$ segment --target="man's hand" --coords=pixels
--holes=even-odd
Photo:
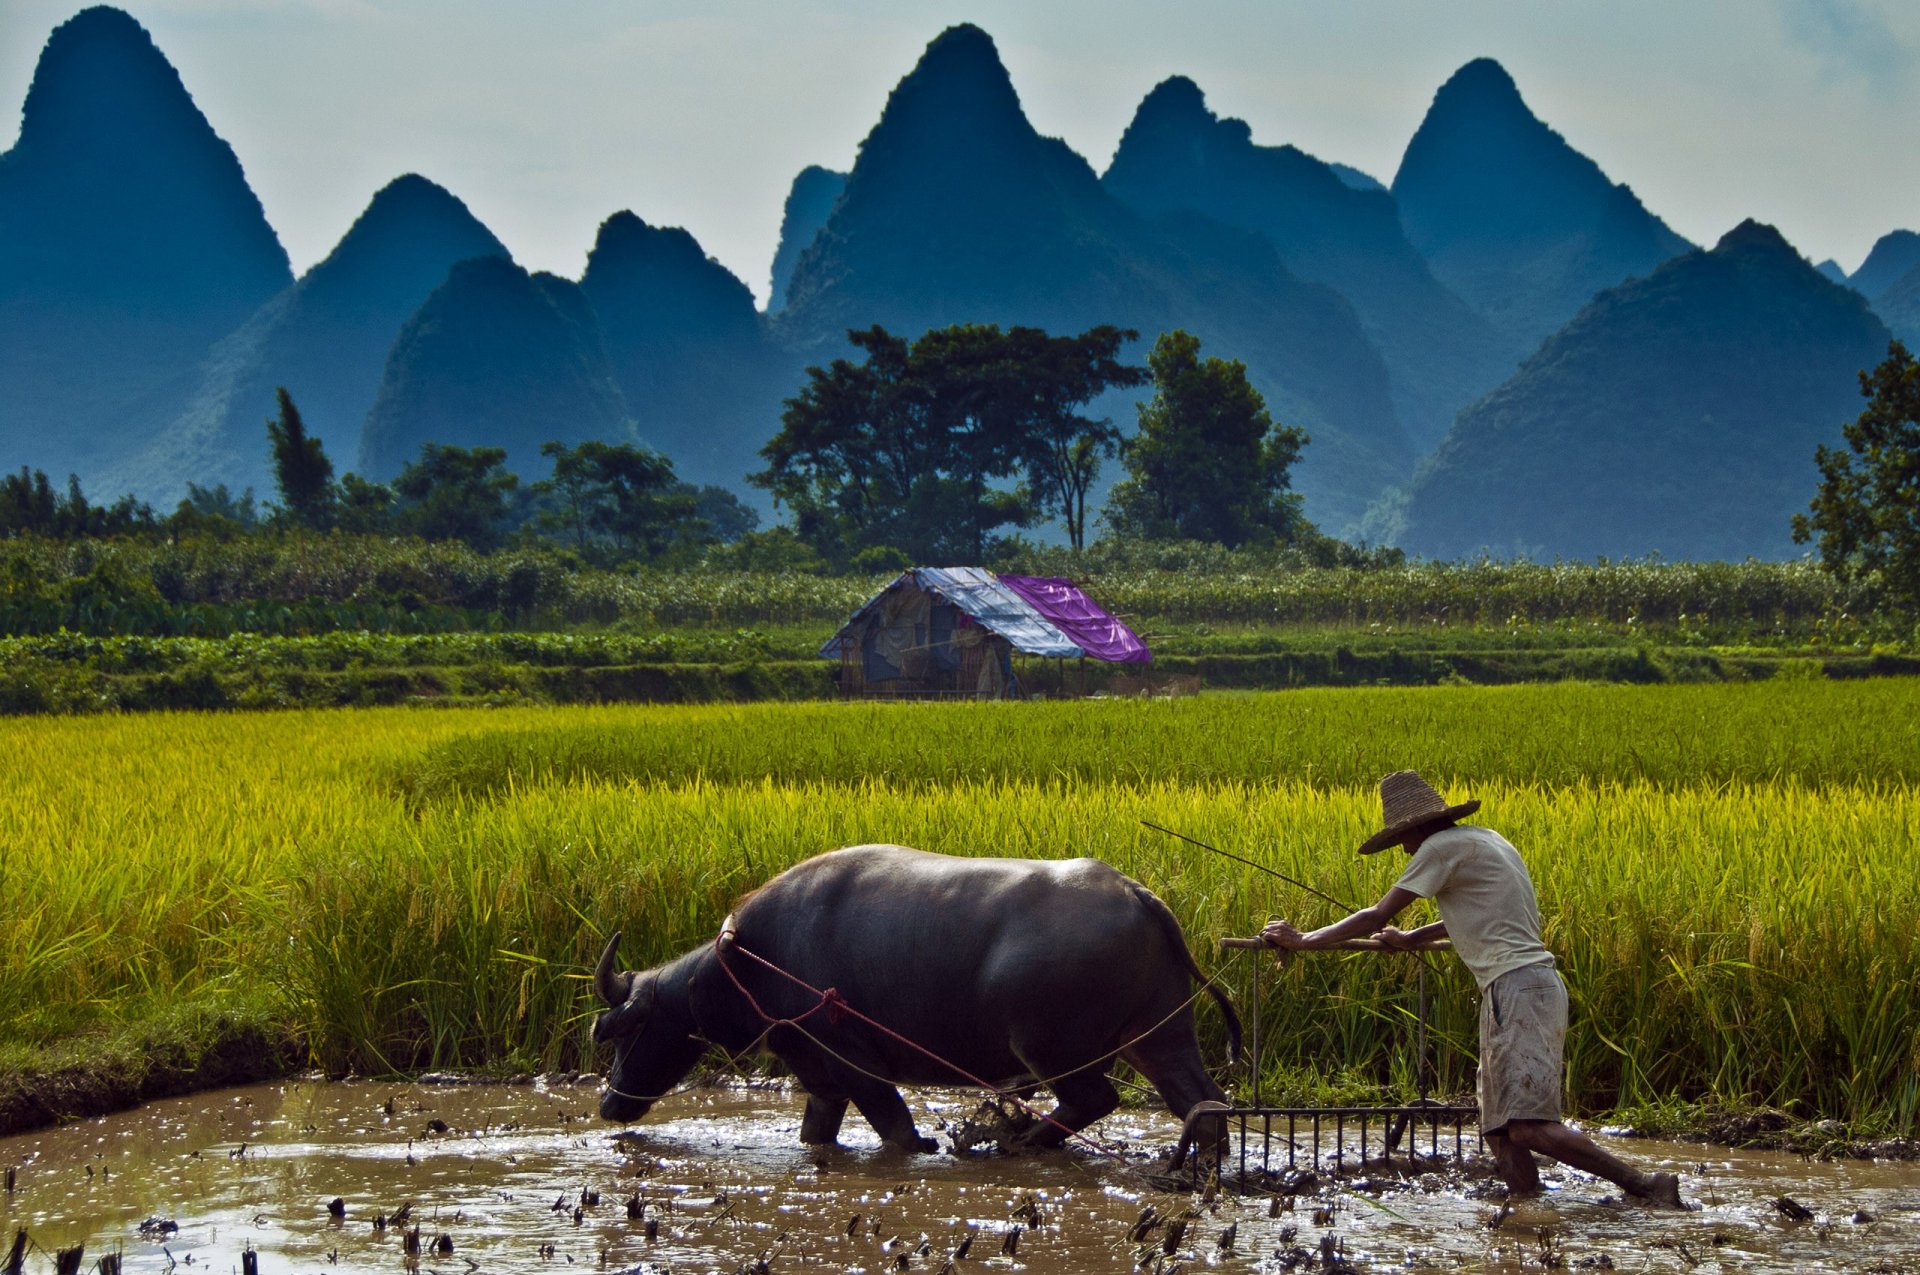
[[[1389,948],[1401,951],[1414,950],[1419,941],[1411,934],[1389,925],[1371,936]]]
[[[1260,937],[1267,946],[1290,950],[1298,950],[1306,947],[1305,936],[1296,927],[1283,919],[1276,918],[1268,922],[1261,932]]]

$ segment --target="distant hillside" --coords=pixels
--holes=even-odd
[[[1920,265],[1920,235],[1910,230],[1895,230],[1877,240],[1867,257],[1848,281],[1872,302]]]
[[[273,490],[264,421],[277,412],[276,388],[286,386],[308,427],[340,467],[352,466],[394,342],[405,323],[460,260],[489,256],[508,258],[507,249],[452,194],[423,177],[408,174],[382,188],[328,257],[217,345],[205,360],[199,385],[184,411],[153,444],[137,453],[129,465],[104,470],[104,490],[139,490],[168,504],[182,496],[188,480],[207,485],[223,481],[236,493],[250,486],[263,496]]]
[[[602,224],[580,285],[599,318],[612,368],[644,440],[673,459],[679,477],[697,484],[713,483],[744,491],[746,473],[762,466],[757,451],[777,429],[781,398],[798,388],[799,373],[768,343],[749,288],[705,252],[684,229],[651,227],[630,212],[620,212]]]
[[[1404,494],[1375,512],[1375,530],[1412,551],[1434,557],[1525,552],[1537,558],[1660,555],[1669,559],[1778,558],[1793,555],[1787,521],[1810,502],[1819,478],[1812,458],[1817,444],[1837,442],[1841,424],[1860,411],[1857,373],[1884,358],[1889,334],[1858,293],[1824,278],[1770,227],[1748,222],[1728,233],[1712,251],[1694,251],[1600,296],[1504,385],[1468,411]]]
[[[1388,188],[1376,178],[1356,168],[1336,162],[1329,162],[1329,166],[1344,183],[1357,190],[1368,191],[1384,191]]]
[[[1883,291],[1873,303],[1874,311],[1887,325],[1895,337],[1902,341],[1910,351],[1920,351],[1920,264]]]
[[[829,218],[799,262],[774,330],[795,353],[812,363],[846,354],[845,330],[879,323],[908,335],[955,322],[1020,323],[1068,333],[1111,322],[1143,333],[1135,358],[1160,331],[1183,326],[1202,338],[1208,354],[1244,360],[1277,420],[1304,426],[1314,436],[1297,478],[1312,517],[1337,528],[1357,517],[1368,498],[1410,470],[1411,450],[1392,407],[1384,365],[1344,299],[1292,275],[1264,239],[1189,215],[1148,221],[1105,191],[1086,162],[1059,140],[1041,137],[1029,124],[990,38],[976,27],[959,26],[942,33],[892,93]],[[1133,423],[1130,398],[1105,405],[1124,426]]]
[[[1405,153],[1392,185],[1410,240],[1428,259],[1435,275],[1488,317],[1526,352],[1573,317],[1595,293],[1650,270],[1691,246],[1646,209],[1628,187],[1613,183],[1598,166],[1531,113],[1505,69],[1488,58],[1464,65],[1439,91]]]
[[[215,133],[146,31],[126,13],[105,7],[86,9],[53,32],[41,54],[22,112],[19,140],[0,160],[0,401],[0,455],[8,466],[26,462],[63,476],[69,469],[88,474],[146,440],[187,394],[202,352],[292,282],[289,262],[229,146]]]
[[[772,312],[784,307],[792,277],[800,257],[826,222],[847,181],[847,175],[817,166],[809,166],[796,176],[785,202],[779,240],[771,270],[771,291],[767,309]]]
[[[618,386],[594,311],[577,284],[548,274],[529,274],[504,258],[486,257],[459,263],[406,324],[395,343],[364,432],[356,469],[370,479],[389,480],[429,442],[466,447],[496,446],[508,449],[508,466],[528,480],[544,476],[551,466],[538,452],[543,443],[556,439],[571,445],[589,438],[631,442],[636,436],[630,410]]]
[[[1257,146],[1244,121],[1215,117],[1193,81],[1175,76],[1158,85],[1140,105],[1101,184],[1131,207],[1152,217],[1185,209],[1266,236],[1295,275],[1333,288],[1352,303],[1388,366],[1399,417],[1417,447],[1429,448],[1445,435],[1458,411],[1511,374],[1523,352],[1511,348],[1489,323],[1436,280],[1403,232],[1398,209],[1387,190],[1352,186],[1333,167],[1291,146]]]

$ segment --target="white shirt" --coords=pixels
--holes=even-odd
[[[1554,961],[1541,939],[1536,896],[1526,867],[1515,848],[1497,833],[1484,827],[1456,825],[1428,836],[1396,884],[1413,894],[1434,900],[1456,951],[1483,991],[1500,975],[1526,966]]]

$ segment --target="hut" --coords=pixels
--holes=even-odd
[[[820,650],[820,657],[840,660],[840,693],[847,697],[945,698],[1020,698],[1023,692],[1014,656],[1146,664],[1152,655],[1140,638],[1067,579],[997,574],[974,566],[908,569],[860,607]]]

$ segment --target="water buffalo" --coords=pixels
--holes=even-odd
[[[607,1120],[635,1121],[689,1072],[711,1043],[736,1056],[764,1041],[808,1093],[799,1139],[806,1144],[834,1143],[850,1101],[887,1144],[909,1151],[936,1151],[936,1143],[919,1135],[896,1084],[968,1084],[955,1068],[1000,1086],[1044,1080],[1058,1100],[1051,1117],[1028,1130],[1029,1145],[1050,1146],[1114,1110],[1119,1097],[1107,1074],[1116,1056],[1146,1077],[1177,1116],[1226,1096],[1203,1066],[1193,1023],[1190,977],[1201,976],[1170,909],[1146,888],[1098,860],[1039,861],[953,857],[889,845],[865,845],[824,853],[780,874],[743,899],[717,939],[645,973],[615,972],[620,934],[613,935],[597,965],[595,989],[610,1007],[595,1021],[594,1038],[617,1048],[599,1110]],[[770,966],[820,989],[834,988],[847,1005],[927,1050],[924,1054],[831,1004]],[[1209,988],[1227,1018],[1231,1050],[1237,1055],[1241,1027],[1225,996]],[[767,1024],[805,1015],[798,1026]]]

